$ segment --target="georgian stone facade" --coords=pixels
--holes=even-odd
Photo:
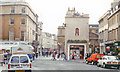
[[[22,41],[33,42],[31,41],[36,40],[36,29],[38,21],[38,17],[29,5],[29,4],[21,0],[21,1],[19,0],[18,2],[17,0],[11,1],[9,0],[9,2],[0,2],[0,26],[1,24],[0,40],[7,40],[14,41],[14,40],[18,41]]]

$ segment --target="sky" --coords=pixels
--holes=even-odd
[[[43,22],[43,32],[48,32],[53,34],[57,34],[57,30],[58,26],[61,26],[64,22],[65,24],[65,16],[68,9],[68,8],[72,8],[71,9],[75,7],[76,11],[78,11],[80,13],[89,14],[90,18],[89,20],[89,24],[98,24],[98,21],[101,16],[108,10],[109,10],[111,6],[111,2],[114,0],[26,0],[30,5],[34,11],[34,12],[38,14],[39,18],[40,19],[38,20]]]

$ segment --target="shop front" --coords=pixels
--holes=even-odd
[[[72,59],[72,55],[74,54],[75,55],[75,59],[84,59],[84,46],[82,45],[70,45],[70,59]]]
[[[85,59],[86,49],[86,43],[69,43],[68,46],[68,60],[71,60],[74,53],[74,56],[75,60],[84,59]]]
[[[120,41],[115,41],[117,42],[107,43],[106,46],[106,51],[107,55],[112,55],[117,56],[120,51]]]

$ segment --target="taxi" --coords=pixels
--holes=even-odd
[[[31,68],[32,68],[31,62],[27,54],[13,54],[10,59],[8,63],[7,69],[8,67],[8,72],[20,72],[18,71],[23,72],[31,72]]]
[[[116,56],[106,56],[108,55],[104,56],[100,59],[98,61],[97,66],[100,66],[104,68],[108,67],[111,68],[116,68],[120,69],[120,62],[117,58]]]

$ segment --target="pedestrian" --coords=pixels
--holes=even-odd
[[[64,60],[68,61],[67,60],[65,52],[63,55],[64,56]]]
[[[38,52],[36,52],[36,58],[38,58]]]
[[[105,52],[102,53],[105,55]]]
[[[43,50],[42,52],[42,57],[43,55]]]
[[[40,55],[40,50],[39,52],[39,57]]]
[[[56,56],[55,51],[52,56],[53,57],[53,61],[56,60]]]
[[[73,61],[75,59],[74,56],[75,56],[73,52],[72,57]]]
[[[55,56],[57,53],[57,51],[55,51]]]
[[[60,57],[60,52],[57,56],[58,60]]]
[[[117,56],[120,61],[120,51]]]
[[[33,60],[35,60],[35,52],[33,52]]]

